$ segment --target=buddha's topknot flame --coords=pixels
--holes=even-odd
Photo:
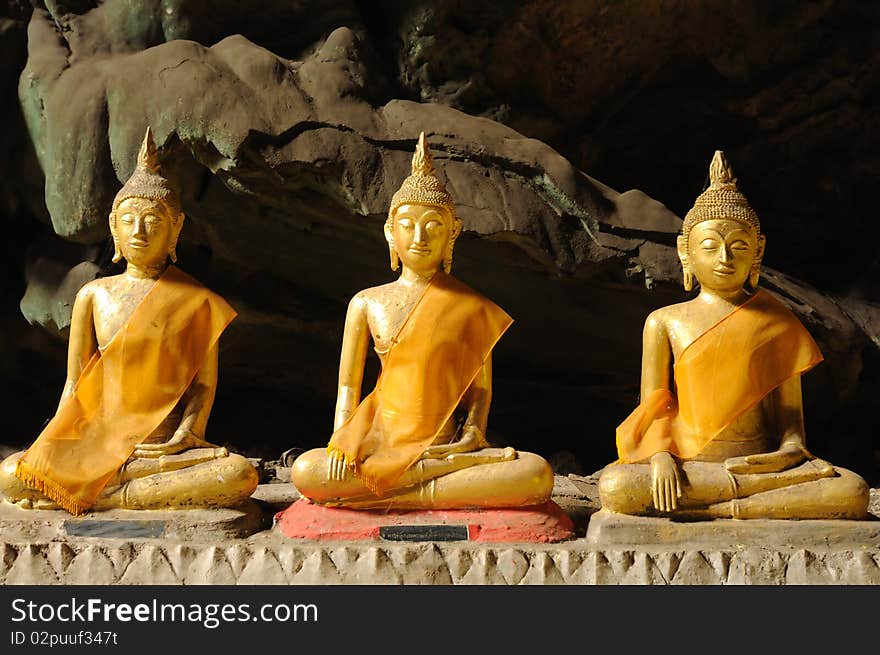
[[[454,202],[444,185],[435,175],[433,160],[424,132],[420,132],[411,164],[411,174],[405,178],[401,186],[392,198],[389,213],[389,219],[401,205],[410,204],[430,205],[445,208],[454,219],[456,215]]]
[[[716,150],[709,168],[709,173],[710,185],[717,187],[736,183],[736,179],[723,151]]]
[[[158,156],[158,152],[153,137],[151,128],[149,125],[137,156],[137,167],[141,168],[156,174],[160,174],[160,166]]]
[[[413,175],[426,176],[431,176],[434,172],[433,158],[428,148],[424,132],[421,131],[412,160],[411,166]]]
[[[737,181],[732,169],[723,152],[716,150],[709,168],[710,186],[697,198],[693,207],[686,215],[682,227],[682,234],[686,241],[692,228],[702,221],[714,219],[728,219],[740,222],[755,230],[760,236],[761,230],[760,223],[757,215],[737,186]]]
[[[158,200],[163,201],[174,214],[179,213],[181,209],[180,201],[177,193],[166,178],[162,176],[158,153],[151,128],[148,126],[138,153],[135,170],[116,195],[112,205],[111,220],[119,204],[125,199],[135,197]]]

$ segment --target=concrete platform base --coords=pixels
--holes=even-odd
[[[527,542],[550,543],[563,541],[575,537],[573,520],[553,501],[539,506],[508,509],[440,510],[408,511],[353,510],[344,508],[330,508],[315,504],[306,499],[300,499],[275,517],[275,529],[288,538],[322,540],[371,540],[380,539],[398,541],[465,541],[491,543],[502,542]]]
[[[685,548],[689,549],[754,547],[761,548],[855,549],[880,548],[880,520],[873,516],[868,520],[743,520],[723,519],[683,522],[662,518],[626,516],[601,510],[591,515],[586,535],[587,543],[601,548],[616,547]]]
[[[810,528],[810,543],[769,545],[767,533],[755,537],[735,530],[760,527],[753,522],[704,524],[700,543],[682,542],[680,533],[639,533],[639,543],[624,544],[634,537],[610,525],[599,510],[594,476],[557,477],[553,498],[568,514],[575,513],[578,538],[559,543],[397,542],[376,539],[355,541],[324,541],[287,538],[274,529],[265,529],[246,537],[234,536],[203,523],[175,524],[163,537],[139,536],[124,537],[84,536],[76,525],[70,534],[56,512],[28,512],[0,504],[0,584],[189,585],[234,584],[292,585],[369,584],[414,584],[541,585],[550,584],[697,585],[800,584],[823,585],[880,585],[880,544],[876,537],[877,519],[852,527],[858,532],[840,533],[836,528],[816,530],[816,522],[796,522],[785,527],[795,530]],[[253,499],[265,522],[296,499],[296,490],[286,484],[261,485]],[[880,518],[880,491],[871,491],[871,513]],[[616,543],[595,543],[595,532]],[[148,513],[136,512],[135,520],[149,520]],[[672,525],[676,531],[691,526]]]
[[[876,548],[813,551],[808,549],[788,550],[764,548],[640,550],[592,547],[583,540],[554,544],[513,544],[349,542],[301,542],[276,535],[265,539],[261,534],[236,543],[176,542],[151,539],[126,541],[77,538],[27,543],[0,543],[0,584],[197,585],[358,585],[362,584],[529,585],[563,584],[580,585],[789,585],[880,585],[880,551]]]
[[[5,538],[24,541],[56,540],[77,537],[108,539],[169,539],[176,540],[209,539],[219,540],[243,538],[269,527],[270,522],[265,512],[256,502],[249,501],[236,508],[177,510],[110,510],[88,513],[77,518],[62,510],[25,510],[0,499],[0,532]]]

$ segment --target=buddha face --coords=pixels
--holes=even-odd
[[[439,207],[428,205],[405,204],[400,206],[394,214],[390,230],[386,230],[386,237],[405,266],[419,273],[428,273],[436,271],[444,260],[453,234],[452,220],[447,211]]]
[[[154,267],[164,264],[168,256],[173,252],[179,234],[182,220],[173,220],[169,209],[160,200],[132,197],[124,200],[118,205],[115,214],[115,221],[111,221],[111,229],[119,252],[128,262],[137,266]]]
[[[690,270],[704,289],[720,292],[734,292],[742,289],[749,278],[755,264],[763,255],[764,236],[759,237],[754,229],[741,222],[728,219],[710,219],[696,224],[690,231],[687,241],[687,253],[681,252],[685,242],[679,238],[679,255],[685,268]]]

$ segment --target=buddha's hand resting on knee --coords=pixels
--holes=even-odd
[[[448,444],[442,444],[429,446],[421,456],[422,459],[436,459],[445,457],[450,454],[468,452],[479,450],[488,446],[488,443],[482,431],[479,427],[467,423],[463,428],[461,434],[461,438]]]
[[[800,444],[792,442],[782,445],[778,450],[770,452],[729,458],[725,461],[725,466],[729,472],[737,474],[764,473],[780,472],[797,466],[808,459],[808,454]]]
[[[350,479],[352,476],[352,472],[345,462],[344,455],[336,451],[331,451],[327,457],[328,467],[327,476],[328,480],[340,482]]]
[[[133,455],[134,457],[145,458],[157,458],[162,456],[175,454],[181,452],[194,448],[202,448],[202,447],[218,449],[218,453],[222,454],[226,450],[204,440],[188,429],[178,429],[168,441],[160,443],[148,443],[136,445]]]
[[[680,472],[677,464],[669,452],[661,451],[652,456],[651,460],[652,482],[652,495],[654,507],[661,512],[672,512],[678,508],[678,499],[682,496],[680,476]]]

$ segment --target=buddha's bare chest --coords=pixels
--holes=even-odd
[[[698,308],[686,308],[666,318],[666,330],[675,360],[696,340],[727,316],[735,308],[713,308],[709,311],[704,310],[694,311]]]
[[[129,319],[155,283],[155,280],[117,280],[109,283],[96,290],[93,296],[92,312],[98,345],[102,350],[109,343],[119,330]]]
[[[421,295],[422,289],[399,289],[394,292],[389,291],[384,293],[376,294],[367,299],[367,319],[368,325],[375,349],[380,356],[388,352],[416,305]]]

